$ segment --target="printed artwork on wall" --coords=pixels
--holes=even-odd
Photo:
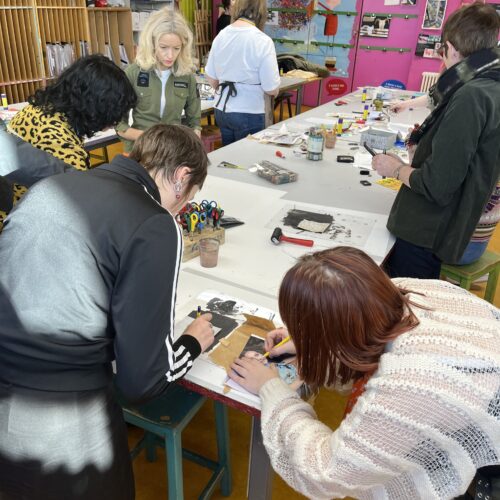
[[[416,47],[415,51],[415,55],[420,56],[426,58],[440,58],[438,51],[441,46],[441,35],[431,35],[420,33],[418,38]]]
[[[279,12],[277,11],[268,11],[266,24],[269,26],[278,26],[279,24]]]
[[[356,0],[268,0],[269,17],[264,30],[272,38],[281,40],[275,43],[278,55],[284,53],[302,56],[308,61],[328,68],[332,76],[343,78],[349,78],[349,69],[353,64],[353,57],[349,46],[357,16],[349,16],[335,13],[337,9],[343,11],[356,11]]]
[[[401,0],[401,5],[416,5],[417,1],[418,0]]]
[[[427,0],[426,6],[425,13],[423,20],[422,29],[441,29],[442,27],[447,4],[447,0]]]
[[[380,15],[373,15],[369,14],[363,16],[361,25],[360,34],[362,36],[382,38],[388,38],[389,34],[390,23],[390,19],[388,16]]]

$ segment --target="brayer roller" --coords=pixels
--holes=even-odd
[[[276,245],[280,244],[282,241],[291,243],[304,246],[311,247],[315,244],[313,240],[288,237],[283,234],[281,228],[276,227],[273,232],[271,237],[271,241]]]

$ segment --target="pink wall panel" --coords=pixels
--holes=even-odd
[[[418,35],[417,30],[418,22],[416,18],[403,18],[395,17],[391,19],[388,38],[376,38],[359,35],[356,67],[353,84],[353,89],[366,85],[379,85],[387,79],[394,79],[399,80],[406,84],[413,53]],[[386,6],[383,0],[363,0],[363,14],[368,13],[401,14],[415,15],[419,13],[420,6],[426,0],[417,0],[417,5],[408,5]],[[385,52],[361,49],[360,46],[374,46],[411,49],[411,52],[400,53],[389,51]]]
[[[368,86],[378,86],[388,79],[394,79],[406,83],[409,68],[411,61],[411,53],[400,53],[366,50],[358,48],[355,76],[353,83],[353,90],[359,87]]]
[[[218,6],[222,6],[221,0],[212,0],[212,35],[215,39],[216,33],[216,23],[220,13],[222,12],[222,8]]]

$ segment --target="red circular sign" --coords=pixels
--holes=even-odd
[[[345,81],[337,78],[332,78],[327,82],[326,87],[328,95],[339,96],[345,94],[347,91],[347,85]]]

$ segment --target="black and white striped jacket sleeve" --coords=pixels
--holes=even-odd
[[[201,352],[200,344],[193,336],[183,335],[175,342],[173,341],[175,300],[179,269],[182,256],[182,238],[180,229],[170,214],[162,213],[153,216],[143,223],[130,239],[120,258],[120,270],[116,279],[111,301],[111,319],[115,332],[116,384],[125,397],[132,401],[143,401],[160,395],[167,388],[169,384],[185,375],[192,365],[194,360]]]

